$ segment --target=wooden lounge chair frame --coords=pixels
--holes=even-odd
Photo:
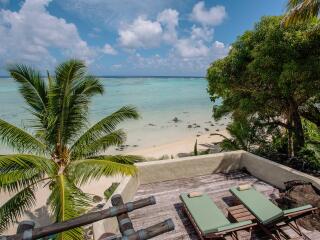
[[[239,240],[237,233],[236,234],[237,231],[246,229],[250,231],[248,232],[251,232],[253,227],[257,225],[258,224],[254,223],[239,227],[223,231],[211,233],[209,234],[204,234],[197,225],[192,215],[189,211],[187,207],[183,201],[182,200],[183,208],[183,209],[186,213],[188,217],[191,222],[197,233],[197,234],[201,240],[215,239],[219,239],[223,238],[228,235],[234,240]]]
[[[278,240],[287,239],[281,228],[284,226],[288,226],[300,236],[304,236],[303,235],[299,226],[296,221],[301,218],[314,213],[318,208],[316,207],[311,207],[305,209],[299,210],[294,212],[286,213],[282,216],[276,219],[275,219],[269,223],[265,224],[259,221],[257,218],[254,220],[265,233],[273,240]],[[243,203],[244,207],[254,215],[255,213],[252,211],[247,207],[245,205],[238,196],[231,191],[231,192],[239,201]],[[275,235],[271,233],[275,231]],[[270,201],[269,199],[266,200]]]
[[[278,240],[287,239],[285,235],[282,231],[281,228],[285,226],[288,226],[300,236],[303,236],[303,234],[298,224],[297,225],[297,220],[301,218],[315,213],[315,211],[319,208],[315,207],[295,212],[288,214],[286,214],[282,217],[268,224],[264,225],[260,223],[256,220],[261,229],[267,234],[274,240]],[[271,234],[273,229],[276,234]]]

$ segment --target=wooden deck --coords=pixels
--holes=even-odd
[[[226,215],[226,208],[230,206],[234,205],[235,200],[229,192],[228,188],[242,184],[250,183],[254,185],[256,189],[263,193],[270,198],[277,198],[279,194],[278,189],[266,183],[261,181],[254,177],[242,172],[233,172],[235,173],[223,174],[215,174],[196,177],[162,182],[144,185],[140,185],[134,199],[135,200],[147,197],[152,195],[156,197],[157,204],[141,209],[135,211],[130,214],[135,229],[138,230],[152,225],[171,217],[175,224],[175,230],[153,239],[161,240],[164,239],[168,240],[179,239],[188,240],[190,239],[195,240],[199,239],[196,235],[195,231],[183,210],[181,202],[179,198],[179,194],[185,192],[198,191],[207,193],[217,205]],[[307,239],[320,239],[320,235],[316,232],[311,233],[306,231]],[[252,239],[268,239],[262,233],[258,232],[253,234]],[[297,237],[292,231],[286,229],[286,233],[291,237]]]

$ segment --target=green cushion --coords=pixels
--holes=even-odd
[[[290,209],[284,210],[283,211],[284,215],[290,214],[300,211],[306,210],[314,207],[311,206],[313,205],[307,204],[309,205],[306,205]]]
[[[235,223],[231,223],[227,225],[217,228],[218,231],[220,232],[229,230],[241,227],[247,225],[252,224],[252,221],[248,220],[249,221],[244,221]]]
[[[188,210],[192,216],[197,225],[203,234],[206,234],[218,231],[218,228],[230,224],[229,220],[228,220],[220,210],[214,203],[208,195],[204,194],[202,196],[190,198],[189,199],[188,194],[184,193],[180,195],[181,200],[185,203]]]
[[[235,195],[250,211],[251,213],[255,215],[258,220],[263,224],[267,224],[283,216],[283,212],[279,207],[274,204],[261,193],[252,188],[246,190],[240,191],[239,191],[237,187],[234,187],[230,189],[231,193]]]

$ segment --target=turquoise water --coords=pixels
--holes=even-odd
[[[136,121],[132,120],[121,125],[128,133],[127,145],[138,145],[142,147],[152,146],[175,141],[184,137],[193,136],[203,132],[205,122],[212,121],[212,104],[206,91],[207,83],[204,78],[102,78],[101,80],[105,87],[105,94],[94,98],[90,110],[90,122],[92,123],[111,113],[124,105],[133,105],[137,107],[140,113],[142,118]],[[27,127],[29,122],[30,117],[23,100],[19,94],[17,84],[11,79],[2,78],[0,81],[0,118],[4,119],[21,127]],[[201,125],[201,128],[195,129],[189,129],[187,126],[194,123]],[[175,117],[182,119],[177,124],[171,120]]]

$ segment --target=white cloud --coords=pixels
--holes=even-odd
[[[213,40],[213,36],[214,30],[213,28],[203,27],[197,27],[194,25],[193,24],[191,31],[191,39],[197,40],[198,39],[205,40],[203,41],[209,42]]]
[[[175,10],[171,9],[167,9],[158,14],[157,20],[164,25],[164,31],[163,38],[166,42],[171,43],[175,42],[177,39],[177,35],[176,28],[178,25],[179,17],[179,13]]]
[[[191,39],[181,39],[180,41],[179,39],[176,45],[176,49],[179,55],[184,58],[198,58],[205,57],[207,56],[209,52],[209,48],[201,41],[194,41]]]
[[[205,25],[215,26],[221,24],[226,17],[227,15],[226,11],[224,6],[215,6],[207,10],[203,1],[201,1],[196,4],[193,8],[191,16],[191,19]]]
[[[132,24],[123,24],[118,32],[120,45],[128,49],[145,48],[150,48],[159,46],[163,42],[170,44],[176,43],[178,37],[177,36],[176,28],[178,25],[179,18],[179,14],[176,10],[170,9],[166,9],[159,13],[156,20],[154,21],[148,19],[144,16],[140,16],[135,19]]]
[[[133,54],[129,56],[128,61],[126,65],[126,69],[130,69],[131,65],[132,67],[131,72],[135,73],[140,70],[144,71],[147,74],[151,74],[155,75],[159,74],[174,75],[179,75],[184,76],[189,75],[204,76],[208,67],[214,60],[225,57],[228,53],[229,47],[220,48],[213,44],[210,47],[200,46],[195,50],[196,46],[191,45],[192,49],[187,57],[183,57],[178,53],[176,49],[172,49],[166,56],[160,56],[156,54],[152,56],[145,57],[140,54]],[[191,55],[197,55],[200,57],[188,57]],[[206,49],[201,51],[201,48]]]
[[[148,48],[158,46],[161,40],[162,35],[163,31],[160,23],[156,21],[147,20],[144,16],[139,16],[132,24],[124,26],[119,30],[119,39],[120,43],[123,47],[131,49],[136,48]]]
[[[225,48],[225,44],[221,42],[217,41],[215,41],[213,46],[216,48],[221,49]]]
[[[89,64],[95,55],[95,50],[91,49],[85,41],[80,38],[76,25],[68,23],[62,18],[58,18],[52,15],[46,10],[51,0],[26,0],[22,5],[20,10],[16,12],[8,10],[0,10],[0,42],[1,50],[0,63],[4,65],[11,62],[22,62],[30,64],[36,63],[42,67],[49,67],[56,62],[53,52],[60,54],[62,53],[65,57],[74,57],[86,60]]]
[[[102,52],[105,54],[112,55],[116,55],[117,53],[117,51],[109,44],[105,44],[103,48],[102,47]]]
[[[151,0],[54,0],[60,7],[69,12],[72,12],[72,14],[103,28],[110,29],[114,30],[119,28],[123,22],[131,23],[135,19],[140,16],[144,15],[150,17],[148,18],[155,16],[164,9],[172,8],[177,9],[186,9],[186,0],[181,1],[173,0],[157,0],[159,1]]]

